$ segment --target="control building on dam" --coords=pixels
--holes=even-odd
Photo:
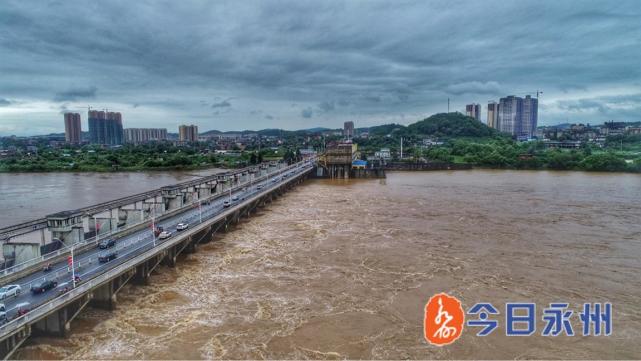
[[[345,179],[350,178],[385,178],[385,173],[384,169],[380,163],[373,163],[358,159],[360,155],[357,145],[349,141],[337,143],[330,144],[325,151],[319,158],[318,165],[315,176],[319,178]]]
[[[4,260],[0,276],[1,286],[14,285],[21,291],[0,301],[0,357],[9,358],[28,337],[40,335],[65,336],[70,330],[72,320],[87,306],[111,309],[116,308],[118,291],[127,283],[146,284],[152,271],[160,264],[175,266],[179,254],[196,251],[199,244],[210,241],[216,233],[225,231],[228,227],[303,181],[316,171],[317,158],[309,158],[290,165],[273,162],[225,173],[213,175],[80,209],[55,213],[44,218],[0,229]]]

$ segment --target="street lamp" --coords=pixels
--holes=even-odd
[[[155,220],[155,204],[154,207],[152,210],[151,221],[152,221],[151,226],[152,235],[153,239],[153,247],[157,246],[156,245],[156,237],[155,233],[156,229]]]

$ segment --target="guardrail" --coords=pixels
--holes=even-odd
[[[152,220],[148,218],[136,223],[128,225],[126,228],[117,228],[109,231],[109,233],[98,234],[95,236],[70,246],[65,246],[57,250],[10,267],[4,269],[0,271],[0,282],[4,278],[10,275],[35,266],[40,264],[44,264],[46,260],[50,260],[71,252],[71,248],[84,248],[88,245],[96,245],[102,240],[109,237],[113,237],[115,234],[130,230],[148,223]],[[199,202],[206,201],[211,201],[226,195],[222,192],[206,198],[186,204],[179,208],[159,215],[161,217],[168,214],[172,214],[176,211],[185,209]],[[264,179],[272,175],[275,172],[271,172],[256,179],[243,183],[232,188],[232,191],[246,186],[247,184]],[[178,185],[184,186],[186,184],[200,184],[204,179],[179,183]],[[245,169],[234,172],[227,173],[224,175],[233,175],[245,172],[248,169]],[[120,199],[127,199],[138,196],[142,194],[150,194],[155,191],[150,191],[135,196],[125,197]],[[222,174],[217,174],[210,177],[213,179]],[[86,209],[98,207],[98,205],[86,207]],[[291,169],[291,165],[283,169]],[[108,204],[111,202],[107,202],[103,204]],[[282,170],[278,168],[276,171]]]
[[[179,243],[184,241],[187,237],[197,233],[210,226],[206,223],[217,221],[236,211],[234,209],[230,209],[201,223],[190,232],[177,237],[170,238],[162,242],[156,244],[150,249],[112,268],[81,283],[74,288],[63,294],[51,299],[31,310],[24,315],[15,318],[7,323],[0,326],[0,339],[3,339],[12,333],[25,325],[35,322],[42,318],[46,317],[50,312],[61,307],[97,287],[103,284],[161,252]],[[274,185],[254,195],[252,198],[257,198],[278,187],[291,181],[295,177],[284,182]],[[295,168],[305,163],[303,161],[280,170],[275,173],[280,174],[290,169]],[[243,206],[247,204],[251,201],[248,199],[234,207]],[[261,177],[262,178],[273,176],[273,172]]]

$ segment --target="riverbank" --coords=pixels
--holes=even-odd
[[[390,162],[385,165],[385,170],[429,171],[448,170],[462,170],[477,169],[500,170],[518,170],[541,171],[571,171],[594,172],[623,173],[630,173],[637,174],[641,173],[641,166],[632,164],[626,167],[612,166],[606,163],[598,166],[584,168],[579,166],[569,167],[552,167],[540,165],[535,166],[524,164],[519,164],[518,166],[505,164],[503,165],[496,165],[478,164],[459,162],[437,162]]]

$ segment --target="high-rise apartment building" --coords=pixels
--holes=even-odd
[[[352,121],[346,121],[348,122],[344,122],[344,128],[343,135],[344,135],[346,139],[352,139],[354,136],[354,122]]]
[[[124,139],[126,143],[140,144],[149,142],[154,141],[158,141],[167,140],[167,129],[163,128],[128,128],[124,130]]]
[[[498,120],[499,112],[500,107],[498,103],[494,102],[489,102],[487,108],[487,126],[493,128],[497,129],[499,128],[499,124]]]
[[[475,119],[479,121],[481,121],[481,106],[480,104],[472,103],[474,104],[470,104],[466,105],[466,115]]]
[[[522,116],[522,120],[520,132],[521,133],[516,135],[520,137],[530,138],[534,135],[537,127],[538,117],[538,98],[533,98],[528,94],[523,100]]]
[[[182,142],[197,142],[198,140],[198,127],[195,125],[180,125],[179,128],[179,140]]]
[[[528,95],[524,98],[510,96],[500,99],[498,114],[498,129],[502,132],[508,133],[519,138],[529,138],[533,136],[536,129],[538,118],[538,100]]]
[[[513,135],[517,135],[520,131],[520,123],[522,119],[522,98],[513,96],[508,96],[500,99],[499,104],[500,109],[499,114],[499,131]]]
[[[110,112],[90,110],[88,116],[90,142],[94,144],[113,145],[119,145],[123,144],[123,129],[121,112]]]
[[[81,143],[81,119],[79,113],[64,113],[65,133],[65,139],[67,143],[73,144],[77,144]]]

